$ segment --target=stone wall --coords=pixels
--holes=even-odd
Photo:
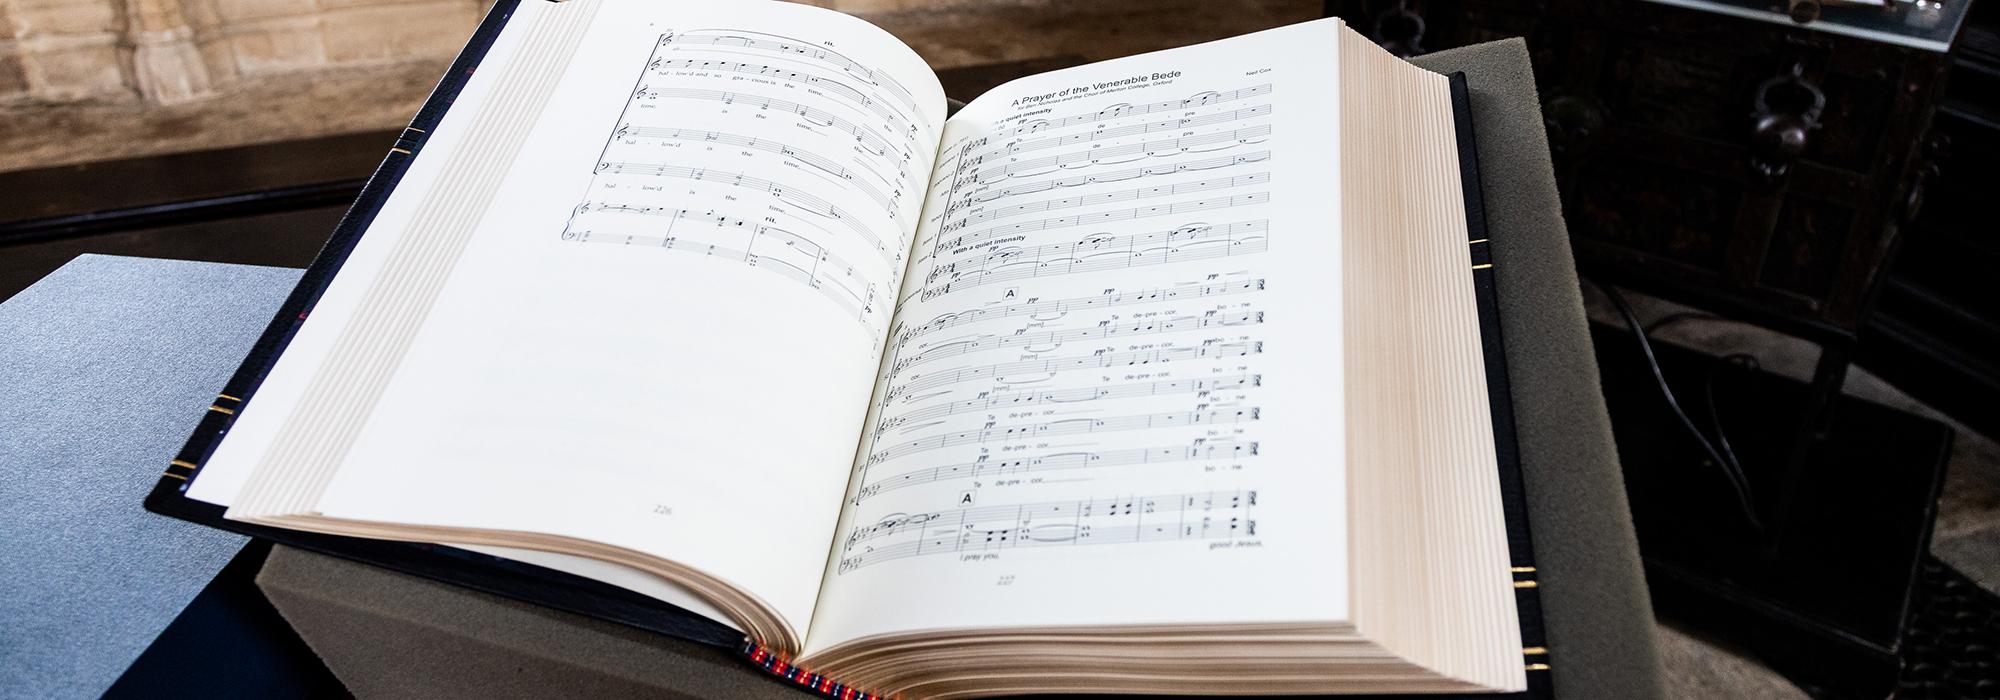
[[[0,171],[395,128],[409,118],[491,5],[491,0],[0,0]],[[1319,0],[799,0],[861,16],[896,34],[938,69],[1060,56],[1094,60],[1228,36],[1315,17]]]
[[[0,104],[137,100],[167,105],[215,96],[245,78],[346,67],[443,60],[453,54],[478,21],[484,2],[473,0],[0,0]]]

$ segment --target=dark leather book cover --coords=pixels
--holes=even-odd
[[[1469,93],[1463,72],[1449,75],[1469,235],[1469,263],[1473,277],[1481,333],[1496,454],[1510,556],[1510,570],[1515,579],[1517,611],[1522,634],[1524,665],[1527,671],[1528,690],[1517,697],[1550,698],[1553,692],[1548,670],[1546,645],[1525,491],[1516,436],[1514,412],[1501,329],[1495,275],[1486,220]]]

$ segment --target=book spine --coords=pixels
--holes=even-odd
[[[1464,73],[1454,73],[1449,76],[1460,154],[1463,194],[1468,220],[1470,270],[1474,278],[1475,301],[1480,324],[1501,493],[1510,555],[1509,571],[1513,580],[1528,689],[1526,698],[1554,698],[1552,666],[1544,624],[1538,575],[1532,543],[1522,467],[1497,296],[1499,288],[1492,241],[1489,237],[1471,111],[1471,97]]]
[[[857,689],[853,686],[838,682],[826,676],[792,664],[779,655],[753,640],[746,639],[741,651],[753,664],[773,675],[823,697],[839,700],[888,700],[889,696]]]

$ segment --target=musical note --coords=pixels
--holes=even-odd
[[[1130,267],[1158,265],[1264,252],[1267,248],[1268,220],[1258,220],[1218,225],[1192,224],[1168,230],[1122,236],[1096,235],[1075,242],[1029,247],[1004,247],[991,249],[977,257],[933,267],[919,296],[927,301],[958,290],[989,284],[1056,275],[1066,275]]]
[[[871,326],[880,328],[882,312],[875,304],[873,287],[854,273],[856,267],[806,236],[787,229],[707,211],[590,202],[578,206],[570,229],[562,237],[566,242],[611,244],[638,248],[697,253],[704,257],[733,260],[794,280],[821,292],[855,317],[869,322]],[[599,232],[590,226],[604,224],[607,215],[661,217],[671,220],[663,235]],[[708,225],[697,228],[682,227],[684,221]],[[634,227],[617,227],[625,231],[646,230]]]
[[[1047,346],[1059,348],[1063,343],[1181,332],[1215,327],[1256,325],[1263,322],[1265,316],[1259,311],[1225,312],[1212,311],[1203,316],[1140,320],[1121,323],[1105,322],[1096,327],[1033,333],[1021,332],[1012,335],[986,336],[946,342],[924,348],[912,356],[899,360],[892,365],[889,376],[894,376],[914,366],[938,359],[998,348]]]
[[[1029,547],[1065,546],[1246,537],[1258,534],[1254,513],[1259,493],[1253,489],[1142,496],[1125,496],[991,506],[891,515],[864,527],[855,528],[843,539],[838,571],[844,573],[882,562],[924,555],[998,551]]]
[[[678,140],[698,140],[709,143],[725,143],[780,154],[823,171],[836,178],[849,181],[879,202],[891,220],[900,218],[900,214],[891,195],[885,193],[868,181],[855,179],[856,172],[808,150],[782,143],[711,130],[636,127],[626,124],[613,133],[615,138]],[[869,173],[880,179],[886,179],[878,173]]]
[[[1081,387],[1053,390],[1017,391],[1008,386],[978,398],[945,403],[907,411],[882,419],[876,428],[878,434],[898,427],[948,416],[999,408],[1011,410],[1055,404],[1069,404],[1186,393],[1203,394],[1258,386],[1262,375],[1242,374],[1232,377],[1215,379],[1173,380]]]
[[[950,384],[978,381],[992,381],[1021,375],[1038,376],[1045,379],[1067,370],[1160,365],[1195,360],[1242,357],[1262,353],[1262,342],[1234,342],[1211,338],[1194,347],[1180,347],[1128,352],[1101,352],[1087,355],[1016,361],[929,373],[911,374],[905,381],[895,384],[884,398],[890,400],[910,396],[915,392]]]
[[[993,157],[1011,155],[1054,147],[1109,140],[1130,136],[1193,128],[1269,116],[1273,109],[1271,105],[1259,105],[1238,110],[1118,127],[1102,128],[1070,135],[1023,141],[1009,141],[986,151],[972,153],[969,161],[975,165]]]
[[[899,98],[913,112],[917,112],[914,96],[891,76],[871,68],[840,53],[798,39],[771,34],[733,29],[729,30],[695,30],[662,42],[686,45],[718,45],[767,51],[788,56],[802,56],[834,66],[868,84],[888,89],[891,94]]]
[[[730,104],[740,104],[791,113],[812,124],[828,127],[838,132],[852,136],[873,154],[886,156],[897,150],[876,130],[839,117],[825,110],[782,99],[728,91],[681,88],[659,88],[648,93],[649,98],[666,99],[704,100]],[[898,155],[907,160],[911,153],[905,148]]]
[[[885,103],[875,100],[868,94],[842,80],[804,71],[787,69],[764,64],[736,61],[685,59],[681,60],[660,60],[648,66],[655,72],[663,73],[676,69],[691,71],[721,71],[755,75],[774,79],[806,83],[823,88],[877,114],[895,129],[912,131],[905,135],[914,143],[916,126],[907,115]]]
[[[1114,164],[1130,162],[1146,158],[1218,151],[1242,145],[1260,143],[1271,134],[1271,125],[1260,125],[1237,130],[1127,145],[1085,149],[1080,151],[1020,161],[984,168],[974,168],[970,177],[973,183],[984,184],[1022,174],[1037,174],[1063,169],[1079,164],[1083,167],[1101,164]]]
[[[1058,319],[1073,313],[1129,305],[1200,299],[1216,296],[1253,293],[1264,290],[1264,279],[1215,284],[1187,283],[1182,285],[1125,293],[1113,291],[1100,295],[1044,301],[1037,299],[1005,306],[978,308],[942,314],[927,322],[903,329],[896,338],[896,344],[901,345],[928,333],[988,320],[1026,316],[1041,318]]]
[[[1267,95],[1272,92],[1272,84],[1261,84],[1227,92],[1207,93],[1191,96],[1185,99],[1171,100],[1142,105],[1126,105],[1117,117],[1138,116],[1165,111],[1186,109],[1191,106],[1203,106]],[[1079,124],[1102,122],[1107,117],[1096,111],[1054,119],[1037,119],[1012,128],[998,130],[991,133],[990,137],[1003,138],[1060,129]]]
[[[1151,177],[1232,167],[1238,165],[1268,161],[1272,156],[1268,150],[1251,153],[1181,162],[1172,162],[1129,169],[1026,183],[997,188],[984,185],[970,188],[967,192],[954,198],[947,213],[948,217],[963,207],[1010,197],[1062,188],[1077,187]],[[957,195],[955,190],[947,194]]]
[[[653,163],[616,161],[599,163],[596,172],[603,174],[631,174],[681,178],[725,183],[731,186],[763,191],[797,206],[798,210],[840,221],[865,239],[881,252],[887,261],[895,255],[862,220],[825,200],[802,189],[789,187],[777,182],[737,172],[717,172],[702,168]]]
[[[565,241],[678,252],[765,270],[815,289],[854,321],[877,352],[886,340],[893,290],[900,289],[913,230],[903,222],[917,212],[905,195],[928,171],[935,152],[935,128],[907,90],[887,72],[865,65],[816,41],[722,28],[662,32],[644,63],[638,87],[609,131],[582,203],[574,209],[559,238]],[[685,205],[690,198],[712,201],[719,211],[698,211]]]
[[[1190,445],[1182,447],[1158,447],[1110,451],[1075,451],[1032,456],[989,459],[902,472],[865,483],[858,489],[853,499],[856,504],[883,493],[912,486],[987,476],[1000,476],[1042,472],[1205,461],[1218,459],[1237,460],[1258,456],[1258,442],[1210,442],[1206,439],[1197,439]]]
[[[1237,485],[1259,452],[1267,314],[1257,300],[1268,284],[1255,273],[1199,267],[1205,262],[1256,257],[1270,249],[1271,171],[1229,173],[1227,169],[1271,161],[1271,151],[1242,148],[1274,138],[1272,104],[1228,104],[1272,94],[1270,84],[1046,111],[1034,120],[975,130],[943,151],[932,175],[931,205],[885,361],[850,500],[860,526],[849,532],[835,573],[845,575],[877,562],[926,554],[1069,544],[1254,536],[1254,522],[1216,505],[1220,492],[1122,501],[1037,499],[1037,493],[1071,493],[1077,484],[1129,484],[1143,465],[1145,477],[1176,480],[1223,469]],[[912,509],[912,504],[948,496],[961,507],[938,511]],[[1094,273],[1116,273],[1117,285],[1085,293]],[[1190,215],[1221,210],[1252,212],[1215,221],[1189,221]],[[1168,522],[1113,518],[1182,511]],[[1251,491],[1230,491],[1230,508],[1247,508]],[[1052,515],[1082,515],[1086,522],[1044,523]],[[1161,226],[1160,216],[1181,216],[1179,225]],[[1117,184],[1143,177],[1159,184]]]
[[[964,249],[1028,232],[1100,224],[1148,217],[1196,212],[1269,203],[1270,197],[1268,191],[1240,195],[1187,201],[1121,210],[1116,210],[1016,223],[946,239],[937,245],[942,249]]]
[[[1269,173],[1256,173],[1244,176],[1208,179],[1190,182],[1046,200],[993,208],[946,223],[939,227],[939,233],[951,233],[971,225],[1018,214],[1056,210],[1125,201],[1169,196],[1269,183]],[[940,247],[957,247],[949,243]]]
[[[884,447],[868,456],[867,464],[875,464],[918,452],[959,445],[983,444],[995,441],[1037,439],[1048,437],[1158,428],[1224,424],[1258,420],[1261,416],[1259,407],[1239,409],[1203,410],[1098,418],[1076,417],[1038,423],[947,433],[931,437],[903,441]]]

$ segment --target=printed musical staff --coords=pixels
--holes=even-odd
[[[870,455],[866,463],[871,465],[918,452],[960,445],[984,444],[995,441],[1033,439],[1049,437],[1158,428],[1237,423],[1261,418],[1259,407],[1237,409],[1221,409],[1172,412],[1100,418],[1074,417],[1038,423],[950,432],[931,437],[895,442]]]
[[[1185,129],[1244,120],[1271,115],[1271,105],[1259,105],[1238,110],[1118,127],[1102,128],[1070,135],[1006,142],[987,151],[969,154],[967,166],[977,166],[989,158],[1004,156],[1048,148],[1115,139],[1127,136]]]
[[[902,192],[898,189],[893,195],[886,194],[865,179],[855,178],[855,172],[811,151],[778,141],[743,136],[719,131],[694,129],[635,127],[627,123],[614,132],[614,138],[625,139],[645,138],[727,144],[777,153],[823,171],[829,175],[851,183],[877,200],[892,219],[898,218]]]
[[[827,111],[792,101],[749,93],[687,88],[656,88],[645,86],[637,99],[647,100],[672,99],[712,101],[726,105],[740,104],[757,107],[761,110],[774,110],[793,114],[806,122],[850,135],[866,150],[875,155],[887,156],[896,149],[875,130],[842,118]],[[897,156],[907,163],[913,155],[907,150],[901,150]]]
[[[773,272],[816,289],[857,318],[879,327],[878,287],[859,275],[855,266],[808,237],[782,228],[717,214],[713,211],[698,211],[588,202],[578,206],[569,229],[564,232],[563,241],[608,244],[691,253],[711,258],[737,261],[764,271]],[[663,235],[632,233],[597,232],[588,225],[591,216],[620,215],[668,218]],[[619,227],[627,232],[647,229]],[[683,221],[699,224],[682,227]]]
[[[1265,402],[1263,362],[1269,325],[1256,260],[1269,249],[1274,195],[1271,167],[1271,150],[1254,146],[1275,138],[1269,85],[1251,85],[1157,101],[1158,95],[1121,104],[1051,105],[1027,123],[1006,116],[951,144],[932,174],[928,208],[855,470],[850,526],[835,573],[847,575],[878,562],[936,553],[967,553],[1062,544],[1117,544],[1255,536],[1254,491],[1205,491],[1255,484]],[[1146,498],[1065,500],[1089,492],[1144,492],[1131,486],[1154,481],[1183,494]],[[930,512],[944,498],[963,507]]]
[[[805,71],[795,70],[764,64],[735,61],[692,59],[672,60],[659,57],[649,64],[649,70],[665,74],[677,69],[689,71],[725,71],[766,77],[776,80],[799,82],[814,85],[845,98],[858,107],[872,111],[896,131],[904,131],[913,136],[919,129],[907,115],[844,81]]]
[[[1018,410],[1047,405],[1075,404],[1179,394],[1207,395],[1211,393],[1257,387],[1261,381],[1261,375],[1242,374],[1232,377],[1185,380],[1176,380],[1079,387],[1067,389],[1021,391],[1006,387],[977,398],[934,405],[908,411],[883,419],[877,429],[878,435],[889,430],[955,415],[995,410]]]
[[[1111,119],[1205,106],[1266,95],[1272,92],[1272,84],[1261,84],[1224,92],[1207,91],[1184,98],[1140,105],[1120,104],[1089,112],[1053,119],[1036,119],[1023,122],[1017,126],[995,132],[991,137],[998,138],[1036,134],[1081,124],[1098,123]]]
[[[1036,547],[1137,543],[1246,537],[1258,534],[1254,511],[1259,495],[1254,489],[1141,496],[1127,496],[966,508],[891,515],[864,527],[855,528],[843,539],[838,571],[844,573],[886,561],[926,555],[989,552]]]
[[[1214,296],[1253,293],[1264,289],[1265,281],[1260,279],[1217,283],[1190,283],[1127,293],[1113,292],[1093,296],[1048,300],[1034,300],[994,307],[986,307],[945,313],[921,324],[907,327],[899,333],[895,343],[901,345],[928,333],[994,319],[1030,316],[1053,320],[1074,313],[1111,307],[1203,298]]]
[[[895,295],[905,273],[917,203],[908,196],[914,183],[924,183],[935,153],[935,130],[908,90],[887,73],[831,49],[826,42],[725,28],[661,33],[638,72],[628,101],[610,129],[587,188],[560,235],[563,241],[675,252],[674,261],[689,255],[732,262],[773,273],[814,289],[841,314],[853,318],[866,343],[879,350],[885,340]]]
[[[733,48],[744,48],[771,52],[790,57],[804,57],[828,64],[870,85],[886,88],[914,113],[920,114],[911,93],[890,75],[877,71],[838,52],[791,37],[736,29],[717,29],[713,30],[691,30],[676,34],[671,33],[662,39],[662,45],[704,45]]]
[[[978,381],[995,381],[1021,375],[1038,375],[1045,380],[1066,370],[1159,365],[1195,360],[1240,357],[1258,354],[1263,351],[1262,342],[1233,342],[1209,339],[1194,347],[1179,347],[1127,352],[1101,352],[1088,355],[1016,361],[927,373],[912,373],[906,381],[895,384],[884,399],[891,400],[941,386]]]
[[[856,492],[852,502],[858,505],[872,497],[907,487],[934,483],[1047,472],[1146,465],[1181,464],[1253,458],[1258,455],[1258,442],[1210,441],[1204,438],[1182,447],[1159,447],[1106,451],[1072,451],[1027,457],[989,459],[990,455],[982,455],[978,461],[908,471],[865,482]]]
[[[973,167],[970,179],[974,183],[983,185],[1022,175],[1031,175],[1103,164],[1120,164],[1155,157],[1219,151],[1247,144],[1261,143],[1271,135],[1271,125],[1260,125],[1236,130],[1117,146],[1097,147],[1061,154],[1006,163],[983,168]]]
[[[934,266],[921,292],[922,299],[928,300],[971,287],[1039,277],[1075,274],[1139,266],[1161,265],[1264,252],[1267,247],[1268,221],[1258,220],[1217,225],[1190,224],[1169,230],[1123,236],[1093,235],[1073,243],[1052,244],[1027,248],[1007,247],[991,249],[982,256]]]
[[[957,252],[994,241],[1028,232],[1099,224],[1147,217],[1187,213],[1261,204],[1269,201],[1269,192],[1260,192],[1241,195],[1194,200],[1122,210],[1106,211],[1011,224],[948,239],[938,244],[940,249],[952,249]]]
[[[1264,322],[1264,313],[1256,311],[1229,313],[1210,311],[1206,315],[1118,322],[1105,321],[1095,327],[1008,335],[988,335],[940,343],[894,363],[889,376],[893,377],[910,368],[930,361],[993,349],[1016,347],[1053,349],[1069,342],[1112,339],[1183,332],[1208,328],[1255,325]]]
[[[680,178],[720,184],[765,192],[796,206],[798,210],[836,220],[851,228],[881,252],[886,260],[892,259],[895,254],[862,220],[805,189],[737,172],[721,171],[700,167],[679,166],[664,163],[620,162],[601,162],[596,169],[597,173],[633,174]]]
[[[1272,157],[1268,150],[1238,155],[1228,155],[1187,162],[1169,163],[1080,176],[1059,178],[998,188],[981,185],[952,203],[952,210],[974,203],[991,202],[1002,198],[1036,193],[1053,189],[1123,181],[1139,178],[1209,170],[1266,161]]]
[[[1254,173],[1249,175],[1226,178],[1215,178],[1175,184],[1146,187],[1130,190],[1083,195],[999,207],[969,215],[956,221],[945,224],[939,228],[941,233],[950,233],[975,224],[1025,213],[1049,211],[1117,202],[1169,196],[1269,183],[1269,173]],[[941,247],[957,247],[958,243],[947,241]]]

